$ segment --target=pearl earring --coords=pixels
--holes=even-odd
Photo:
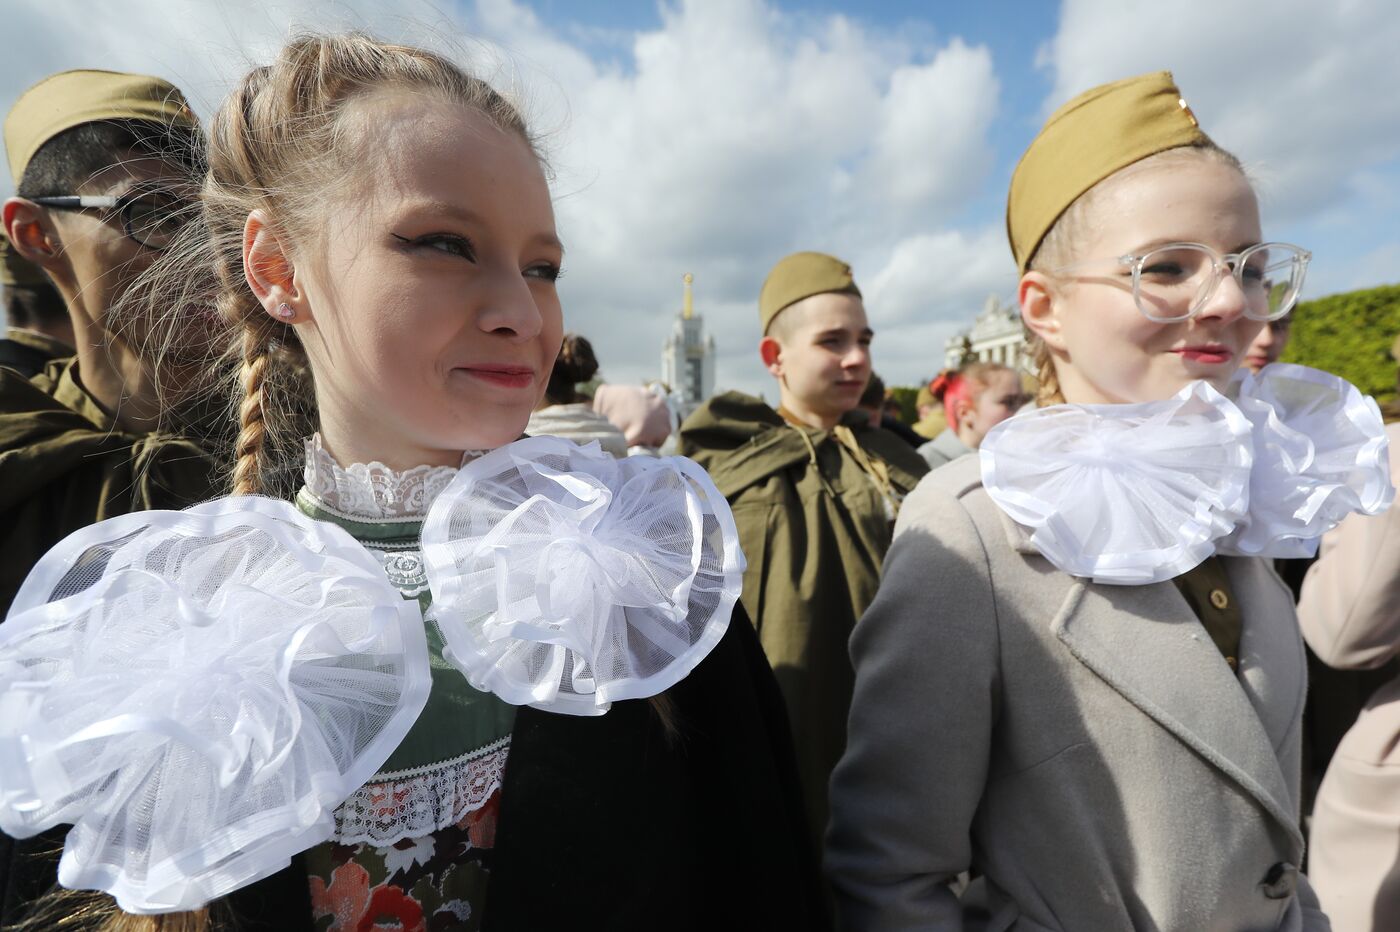
[[[296,312],[294,308],[287,303],[279,303],[275,311],[276,316],[284,320],[290,320],[295,316]]]

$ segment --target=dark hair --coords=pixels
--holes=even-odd
[[[25,285],[5,285],[3,289],[3,303],[6,321],[10,326],[33,329],[38,329],[68,321],[67,305],[52,284],[45,282],[41,284]]]
[[[72,195],[101,171],[119,163],[127,153],[134,151],[143,155],[163,159],[188,172],[192,180],[197,180],[205,170],[204,139],[197,130],[182,126],[169,126],[146,120],[109,120],[82,124],[59,133],[42,144],[26,166],[18,186],[18,195],[27,198]]]
[[[553,404],[574,404],[581,398],[576,390],[577,385],[593,378],[599,370],[599,365],[591,343],[585,337],[575,334],[565,334],[559,354],[554,364],[546,390],[546,399]]]
[[[882,379],[876,374],[872,372],[869,380],[858,403],[859,408],[882,408],[885,400],[885,385]]]

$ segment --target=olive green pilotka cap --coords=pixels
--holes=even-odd
[[[10,243],[8,237],[0,231],[0,286],[9,287],[36,287],[49,284],[49,280],[38,266],[19,255]]]
[[[845,293],[860,297],[861,293],[854,281],[849,264],[825,253],[805,251],[792,254],[779,261],[770,272],[761,289],[759,300],[759,314],[762,331],[766,336],[774,319],[780,311],[805,298],[824,293]]]
[[[28,164],[42,145],[62,132],[87,123],[114,120],[139,120],[198,131],[198,123],[183,94],[169,82],[156,77],[99,70],[71,70],[49,76],[26,90],[13,105],[4,120],[4,142],[14,183],[17,187]]]
[[[1012,176],[1007,205],[1006,225],[1011,249],[1020,271],[1024,273],[1042,240],[1065,210],[1084,193],[1119,170],[1156,153],[1177,147],[1213,145],[1178,89],[1170,72],[1159,71],[1100,85],[1077,96],[1052,114],[1021,158]]]

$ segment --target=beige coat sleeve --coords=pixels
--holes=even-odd
[[[833,775],[825,867],[837,894],[841,927],[850,930],[961,930],[961,906],[947,884],[971,864],[971,827],[986,779],[999,684],[997,623],[988,569],[976,528],[957,500],[948,492],[924,481],[904,504],[876,599],[854,630],[850,645],[856,676],[846,752]]]
[[[1317,656],[1330,666],[1345,668],[1369,668],[1379,666],[1400,651],[1400,507],[1393,506],[1380,516],[1352,515],[1322,539],[1320,556],[1305,578],[1298,609],[1304,637]],[[1391,474],[1400,477],[1400,424],[1389,425]]]

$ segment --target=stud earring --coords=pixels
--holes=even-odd
[[[275,311],[276,316],[284,320],[290,320],[295,317],[296,313],[295,309],[287,303],[283,302],[278,304]]]

